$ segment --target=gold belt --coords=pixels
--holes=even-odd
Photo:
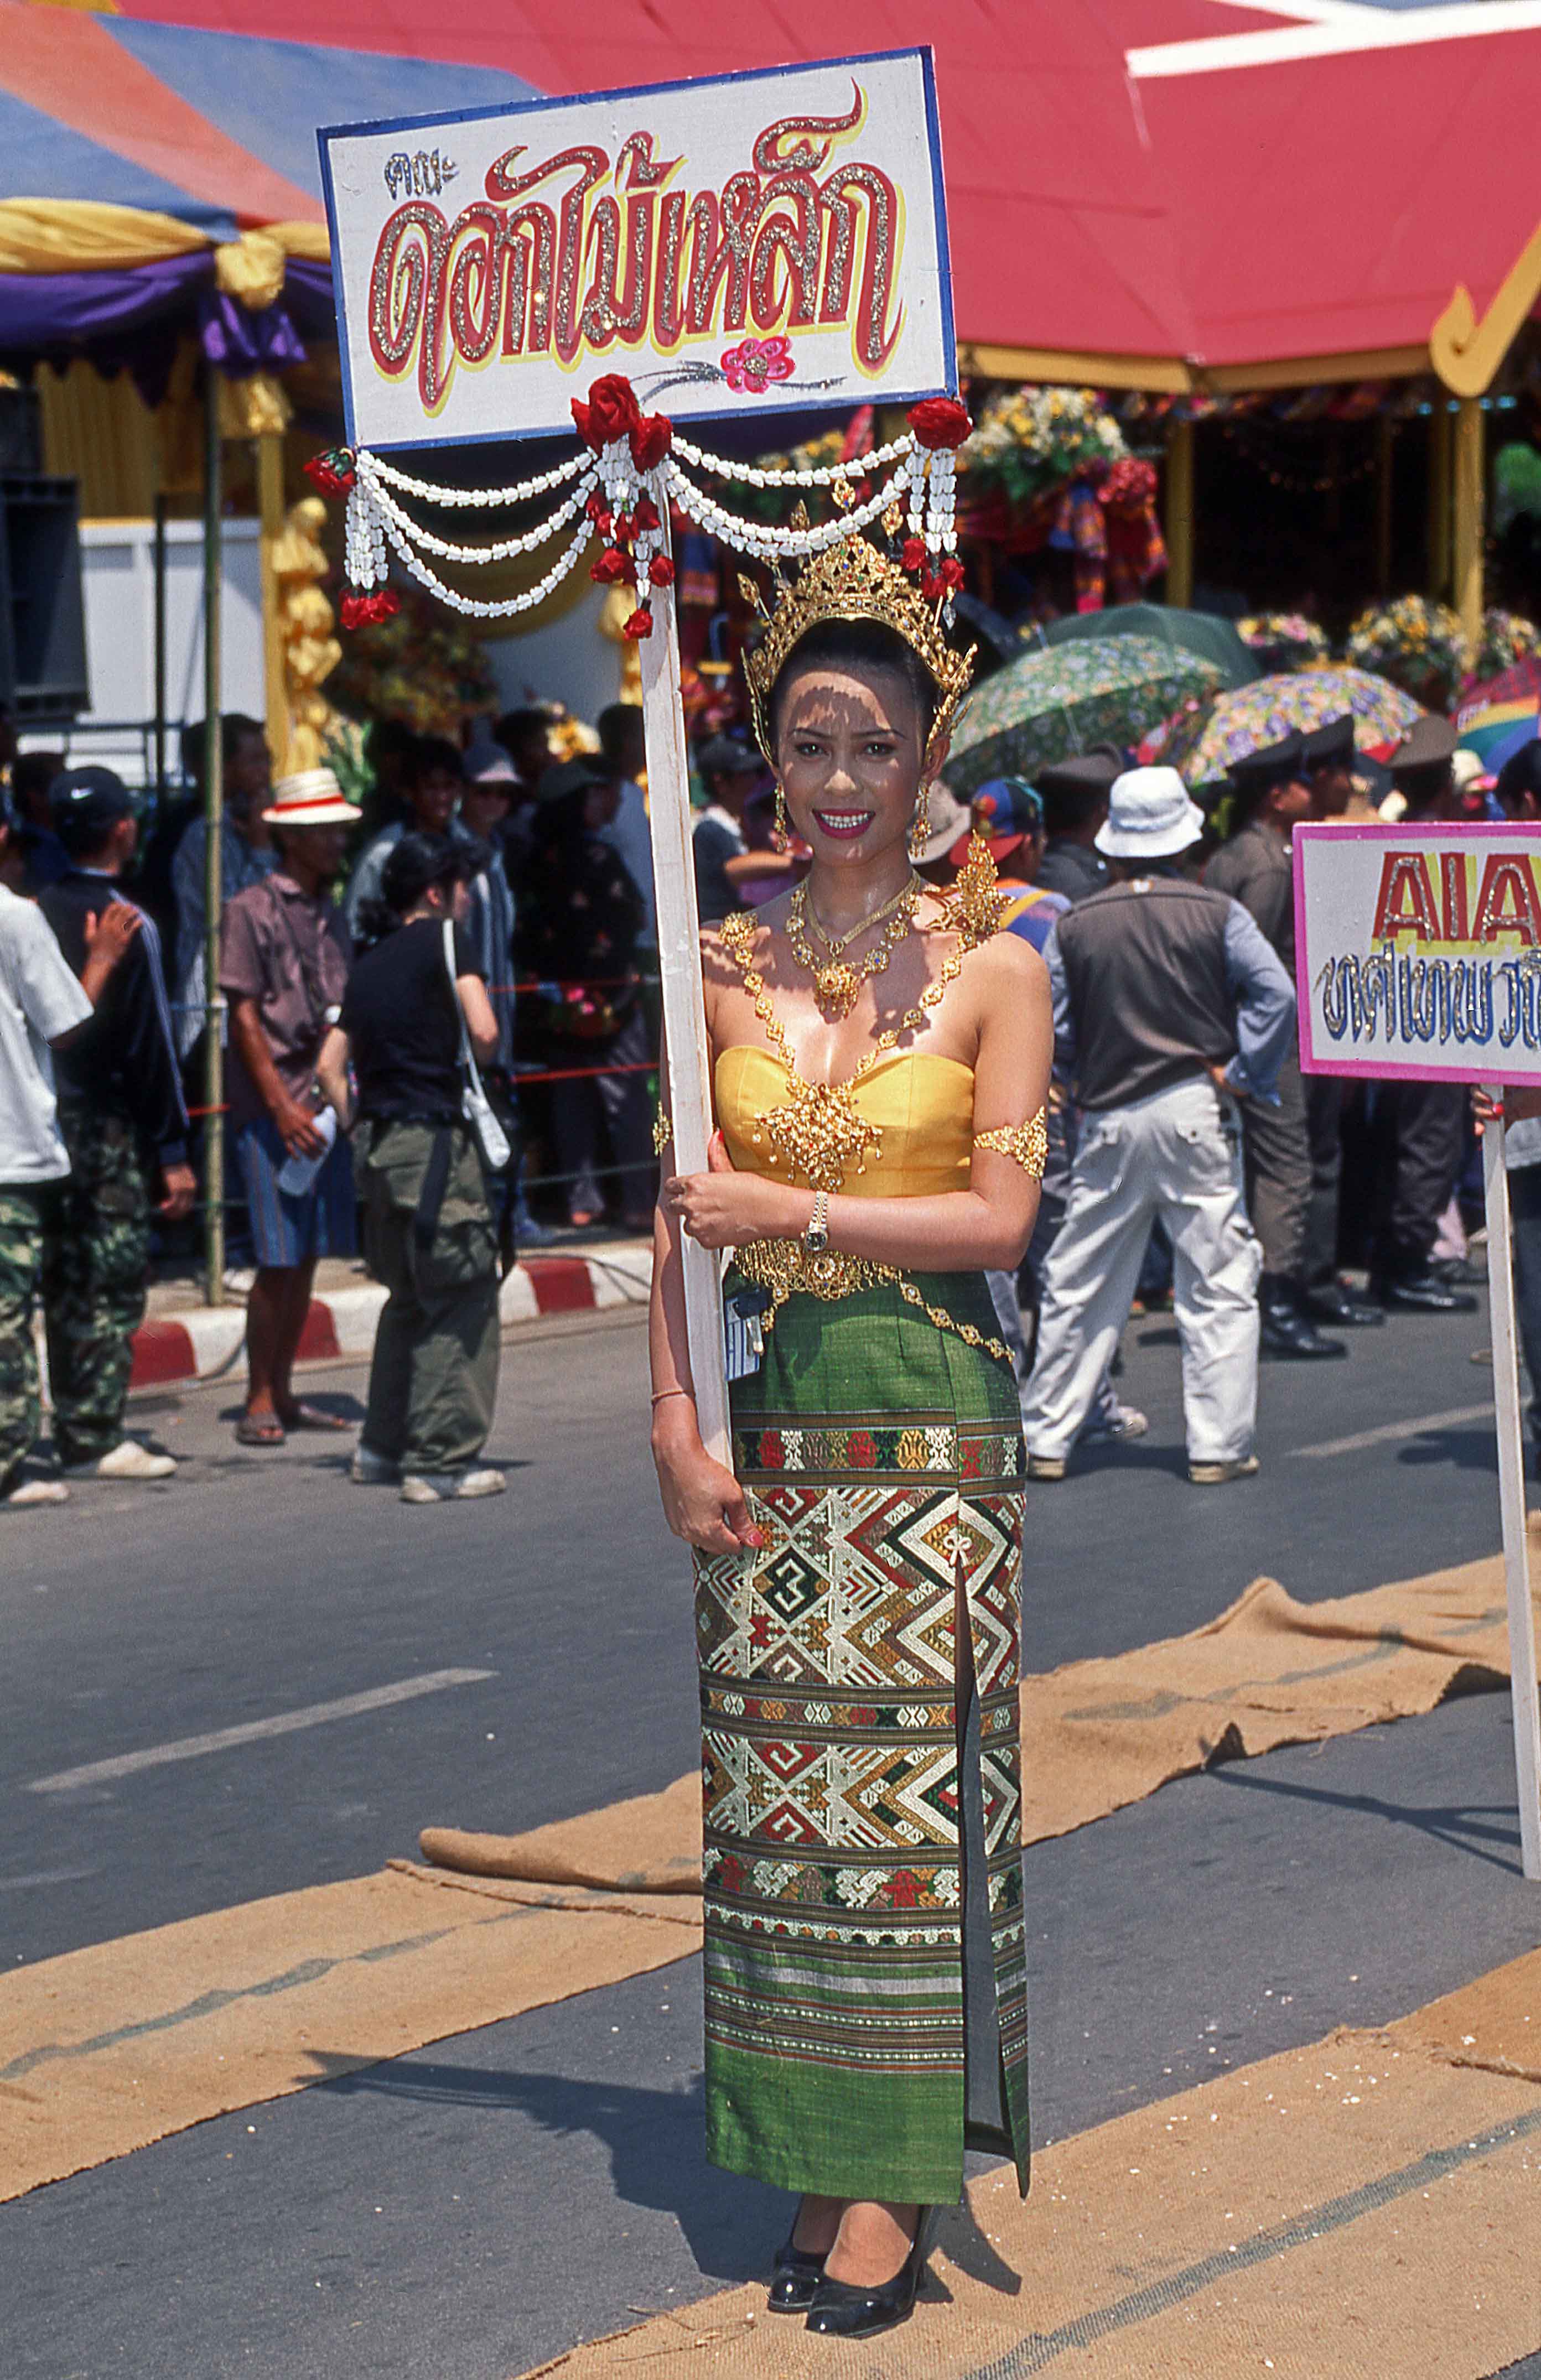
[[[791,1295],[801,1293],[830,1303],[880,1285],[895,1285],[905,1301],[922,1312],[937,1328],[952,1332],[972,1347],[982,1348],[998,1360],[1012,1364],[1011,1351],[998,1336],[987,1336],[971,1323],[958,1323],[941,1307],[928,1301],[917,1285],[895,1267],[830,1249],[810,1252],[799,1239],[754,1241],[734,1252],[737,1268],[751,1282],[768,1292],[771,1301],[761,1326],[767,1330],[773,1329],[776,1315]]]

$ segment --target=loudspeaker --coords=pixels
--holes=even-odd
[[[35,388],[22,384],[0,385],[0,473],[39,474],[42,468],[42,447],[40,397]]]
[[[0,698],[16,726],[24,729],[67,723],[90,706],[78,519],[78,484],[74,480],[0,472]]]

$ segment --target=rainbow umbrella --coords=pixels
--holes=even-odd
[[[1460,747],[1477,755],[1484,775],[1494,776],[1512,755],[1541,735],[1541,698],[1534,692],[1507,700],[1467,700],[1455,714]]]
[[[1236,762],[1295,732],[1307,732],[1348,712],[1353,717],[1356,749],[1377,759],[1401,740],[1422,706],[1380,675],[1346,666],[1268,676],[1185,708],[1149,735],[1140,748],[1140,759],[1176,766],[1191,788],[1219,783]]]

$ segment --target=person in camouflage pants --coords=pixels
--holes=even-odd
[[[60,1117],[72,1171],[64,1180],[38,1184],[0,1184],[0,1495],[4,1494],[39,1433],[39,1378],[30,1320],[40,1295],[43,1313],[56,1454],[66,1466],[95,1462],[120,1443],[132,1360],[131,1336],[143,1317],[150,1237],[150,1208],[145,1168],[127,1119],[77,1111]]]

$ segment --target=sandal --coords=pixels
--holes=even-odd
[[[235,1431],[236,1442],[244,1446],[264,1448],[283,1445],[285,1441],[286,1433],[283,1424],[275,1414],[252,1415],[249,1413],[243,1415]]]
[[[286,1430],[305,1430],[336,1432],[349,1432],[355,1424],[340,1416],[303,1401],[298,1401],[285,1413],[279,1415],[280,1427]]]

